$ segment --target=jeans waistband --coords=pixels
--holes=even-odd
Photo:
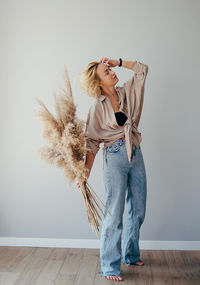
[[[121,146],[124,145],[125,147],[126,142],[124,138],[120,138],[115,141],[110,145],[104,148],[106,149],[103,150],[109,149],[107,148],[116,147],[117,145]],[[133,147],[136,148],[135,144],[133,142]],[[140,150],[140,145],[139,148]]]
[[[125,139],[119,138],[121,139],[116,140],[113,144],[117,143],[118,144],[120,145],[125,144]]]

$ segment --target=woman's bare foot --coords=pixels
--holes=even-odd
[[[111,276],[107,276],[105,277],[109,280],[118,281],[123,281],[124,280],[121,276],[117,276],[109,275]]]
[[[133,265],[143,266],[144,264],[145,263],[141,260],[138,261],[132,264],[135,264]]]
[[[139,260],[133,263],[125,263],[124,261],[122,262],[128,266],[133,266],[131,265],[140,266],[144,266],[144,262],[141,260]]]

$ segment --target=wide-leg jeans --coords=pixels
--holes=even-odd
[[[133,144],[133,148],[131,160],[129,163],[126,149],[125,140],[120,138],[112,144],[104,149],[103,156],[103,168],[104,194],[104,203],[111,215],[104,209],[105,218],[104,216],[101,230],[100,243],[101,275],[104,276],[111,275],[120,276],[121,263],[121,259],[127,266],[139,260],[140,260],[139,239],[139,231],[141,226],[144,221],[146,209],[147,188],[146,173],[141,146],[137,147]],[[123,241],[123,248],[121,248],[122,233],[123,227],[123,217],[125,202],[127,203],[127,211],[126,222]]]

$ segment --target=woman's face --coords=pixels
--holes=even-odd
[[[100,79],[100,85],[103,89],[103,87],[107,87],[114,86],[119,80],[114,71],[112,70],[110,66],[104,63],[100,63],[97,68],[96,72]]]

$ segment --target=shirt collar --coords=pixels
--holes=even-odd
[[[101,94],[97,99],[101,101],[103,101],[106,97],[106,95]]]

